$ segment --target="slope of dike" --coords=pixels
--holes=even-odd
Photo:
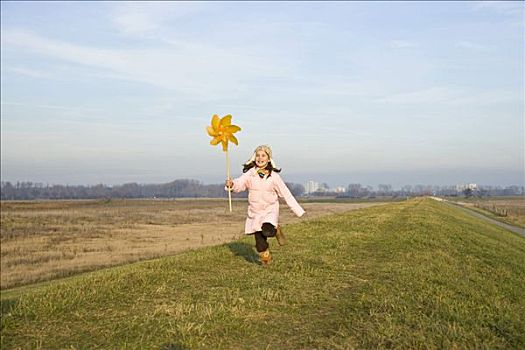
[[[43,349],[83,348],[170,349],[359,349],[381,348],[402,349],[484,348],[497,349],[525,349],[525,238],[470,216],[458,209],[429,199],[414,199],[408,201],[364,209],[285,226],[288,242],[283,248],[270,240],[274,260],[268,268],[261,267],[253,247],[252,236],[225,245],[205,248],[165,258],[89,273],[73,279],[52,282],[37,288],[16,290],[2,295],[2,315],[1,348]]]

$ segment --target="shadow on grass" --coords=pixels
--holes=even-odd
[[[250,245],[244,242],[232,242],[228,244],[227,243],[228,248],[237,256],[240,256],[244,258],[248,262],[260,265],[260,263],[258,255],[254,250],[253,246]]]
[[[3,299],[5,300],[1,300],[1,314],[4,315],[10,312],[16,305],[18,303],[18,299]]]

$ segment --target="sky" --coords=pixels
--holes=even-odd
[[[409,184],[450,185],[473,182],[482,185],[525,185],[524,64],[524,2],[106,2],[31,2],[1,1],[1,181],[80,185],[138,183],[163,183],[186,177],[208,183],[222,183],[226,176],[226,158],[219,146],[211,147],[205,129],[214,114],[233,116],[233,123],[241,127],[238,146],[230,145],[231,175],[240,176],[243,164],[259,144],[269,144],[284,181],[300,183],[313,180],[334,186],[391,184],[394,188]]]

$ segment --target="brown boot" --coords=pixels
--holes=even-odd
[[[262,252],[259,252],[259,254],[261,261],[263,265],[264,266],[268,266],[270,263],[272,259],[271,255],[269,250],[268,249]]]
[[[276,230],[276,238],[278,242],[279,245],[282,246],[285,244],[286,240],[284,235],[282,231],[281,225],[277,225]]]

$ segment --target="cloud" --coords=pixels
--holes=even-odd
[[[152,31],[159,27],[159,21],[154,21],[153,18],[144,13],[136,12],[131,13],[125,13],[117,15],[114,19],[114,23],[118,29],[122,32],[126,34],[130,34],[141,33]]]
[[[181,92],[188,95],[205,96],[209,98],[242,94],[248,83],[263,76],[266,78],[279,77],[286,73],[287,66],[272,56],[261,55],[259,49],[250,47],[222,48],[202,44],[182,42],[173,42],[170,47],[141,49],[111,49],[92,47],[46,38],[30,31],[6,30],[2,32],[2,46],[16,47],[26,51],[72,63],[85,65],[105,72],[108,78],[119,77]]]
[[[486,13],[490,15],[493,21],[494,17],[498,18],[503,19],[503,22],[514,27],[520,28],[521,32],[523,31],[524,21],[523,23],[525,8],[525,2],[521,1],[480,1],[472,4],[472,8],[474,12],[482,13]]]
[[[428,104],[469,105],[480,105],[502,103],[523,103],[523,98],[519,92],[504,90],[476,90],[443,86],[432,87],[403,93],[393,94],[380,98],[378,101],[396,104]]]
[[[101,112],[100,109],[80,107],[76,106],[53,105],[45,104],[34,104],[26,103],[1,101],[0,104],[3,106],[26,107],[25,108],[48,109],[64,111],[73,111],[94,112]]]
[[[383,102],[398,104],[417,104],[440,103],[450,102],[456,100],[465,95],[465,92],[461,90],[447,87],[432,87],[429,88],[402,93],[394,94],[381,98],[380,101]]]
[[[7,46],[14,46],[46,56],[57,58],[66,61],[105,68],[114,67],[125,63],[125,55],[115,51],[85,47],[42,37],[30,31],[6,30],[2,36],[2,47]]]
[[[145,35],[153,33],[161,29],[164,24],[173,20],[187,16],[203,10],[203,6],[197,3],[177,2],[125,2],[119,3],[115,6],[111,15],[111,21],[118,31],[127,35]]]
[[[410,41],[404,40],[391,40],[389,43],[389,47],[394,48],[411,48],[418,47],[418,44],[415,43]]]
[[[518,16],[523,18],[523,13],[525,6],[522,1],[481,1],[473,3],[473,8],[478,11],[491,11],[499,13],[504,15],[511,16]]]
[[[51,76],[52,75],[47,72],[41,71],[27,68],[23,67],[6,67],[6,70],[18,74],[31,77],[34,78],[50,78]]]
[[[455,43],[455,46],[460,48],[464,48],[474,50],[485,50],[487,47],[483,45],[478,44],[470,41],[464,40],[463,41],[459,41]]]

